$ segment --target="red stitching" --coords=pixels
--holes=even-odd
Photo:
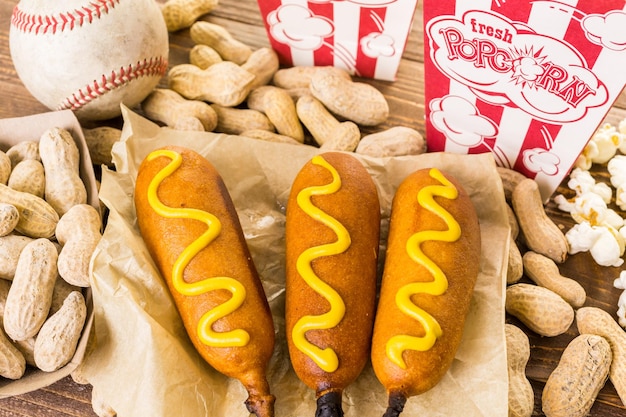
[[[68,12],[62,12],[57,15],[44,15],[30,14],[19,8],[19,4],[14,7],[11,19],[11,25],[22,32],[31,33],[36,35],[41,34],[61,32],[65,30],[71,30],[84,24],[90,23],[106,14],[120,3],[121,0],[91,0],[88,5]]]
[[[109,75],[103,74],[99,80],[95,79],[92,84],[88,84],[70,95],[57,107],[57,110],[64,110],[69,109],[75,111],[88,104],[99,97],[105,94],[123,86],[136,79],[147,76],[156,76],[161,77],[165,75],[168,67],[168,60],[163,57],[156,57],[137,62],[134,66],[121,67],[118,71],[112,71]]]

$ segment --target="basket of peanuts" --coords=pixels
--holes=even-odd
[[[71,374],[80,364],[85,353],[93,318],[89,273],[89,262],[102,233],[102,218],[94,169],[80,125],[73,113],[68,110],[0,120],[0,324],[0,398],[16,395],[45,387]]]

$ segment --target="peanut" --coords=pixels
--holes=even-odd
[[[26,236],[10,234],[9,235],[0,237],[0,277],[4,280],[12,281],[15,273],[19,256],[24,247],[34,239]]]
[[[0,237],[6,236],[10,234],[16,227],[19,220],[19,213],[16,207],[10,204],[0,203]]]
[[[189,54],[189,60],[190,64],[194,65],[202,69],[206,69],[210,66],[223,60],[217,51],[211,47],[206,45],[198,44],[192,47]]]
[[[395,126],[388,129],[378,132],[363,136],[358,145],[355,152],[361,154],[376,157],[402,156],[405,155],[418,155],[426,152],[426,142],[421,134],[414,129],[402,126]]]
[[[7,184],[8,179],[10,175],[12,167],[10,158],[8,157],[6,153],[0,150],[0,183]]]
[[[11,282],[7,280],[1,279],[0,282],[0,323],[2,322],[2,318],[4,314],[5,307],[9,289],[10,289]]]
[[[512,284],[517,282],[523,277],[523,264],[522,255],[516,241],[519,233],[519,227],[516,216],[508,203],[506,205],[508,220],[511,232],[510,231],[509,245],[507,269],[507,273],[506,280],[507,284]]]
[[[511,239],[516,240],[519,235],[520,230],[519,228],[519,224],[517,220],[517,218],[510,204],[506,204],[505,207],[506,207],[508,222],[511,232]]]
[[[78,291],[73,291],[66,298],[61,308],[47,319],[41,328],[35,340],[34,351],[34,356],[35,362],[38,368],[44,371],[49,372],[55,371],[68,363],[75,354],[77,345],[85,323],[87,311],[86,304],[83,295]]]
[[[89,152],[91,159],[93,165],[105,165],[112,168],[114,167],[112,160],[112,149],[114,144],[120,141],[122,133],[121,129],[107,126],[102,126],[89,129],[83,129],[84,136]]]
[[[534,407],[534,396],[533,389],[529,381],[526,377],[525,371],[530,355],[530,346],[528,336],[520,329],[514,325],[506,323],[505,328],[509,388],[508,389],[508,417],[531,417]]]
[[[19,257],[15,275],[7,297],[4,314],[4,328],[8,336],[14,340],[24,340],[36,335],[46,319],[49,313],[54,285],[58,275],[57,266],[58,253],[56,247],[49,239],[39,238],[29,243],[22,251]]]
[[[48,202],[41,198],[31,194],[14,190],[6,185],[0,183],[0,201],[15,206],[19,212],[20,218],[15,230],[27,236],[37,238],[42,237],[49,238],[53,236],[59,216],[55,210]]]
[[[253,52],[246,61],[246,62],[241,65],[242,68],[255,75],[255,79],[252,85],[252,89],[269,84],[280,65],[277,53],[271,48],[263,47],[265,48],[260,48]]]
[[[544,387],[542,395],[542,409],[547,417],[584,417],[588,414],[600,390],[604,385],[608,377],[612,356],[610,345],[605,339],[596,335],[584,334],[578,336],[571,341],[563,352],[558,365],[550,375]]]
[[[35,337],[31,337],[27,339],[19,341],[14,341],[15,346],[21,353],[23,355],[27,365],[30,365],[36,367],[36,364],[34,358],[34,351]]]
[[[351,122],[345,122],[340,124],[340,129],[337,131],[338,135],[324,142],[319,148],[324,151],[339,151],[354,152],[360,140],[360,132],[358,126]]]
[[[304,96],[297,100],[296,107],[297,113],[299,118],[303,124],[309,131],[318,145],[322,146],[329,141],[337,141],[341,143],[347,143],[355,147],[345,150],[355,150],[360,139],[360,132],[357,125],[350,121],[340,122],[332,115],[320,101],[311,96]]]
[[[523,260],[522,255],[515,241],[510,237],[509,242],[508,259],[506,277],[506,284],[513,284],[517,282],[522,278],[523,274]]]
[[[89,277],[89,264],[94,251],[101,238],[101,219],[100,214],[94,207],[87,204],[81,204],[73,206],[59,221],[56,230],[56,238],[62,246],[58,259],[58,271],[60,276],[70,284],[82,287],[90,286]]]
[[[168,32],[174,32],[189,27],[197,21],[202,16],[209,13],[216,8],[218,4],[218,0],[168,0],[161,8]]]
[[[610,314],[599,308],[595,307],[581,307],[576,314],[576,320],[579,333],[584,334],[594,334],[602,337],[606,339],[611,347],[612,355],[612,360],[609,373],[609,377],[619,396],[623,404],[626,405],[626,332],[621,328],[617,322]]]
[[[61,128],[51,128],[42,134],[39,144],[40,155],[45,171],[45,199],[61,216],[76,204],[84,204],[87,200],[87,193],[85,185],[80,176],[80,154],[77,146],[70,132]]]
[[[247,45],[234,38],[227,29],[222,26],[205,21],[196,21],[190,28],[190,35],[192,40],[197,44],[202,44],[210,46],[216,50],[225,61],[229,61],[238,65],[244,64],[248,59],[252,53],[252,49]]]
[[[389,113],[389,107],[385,96],[378,90],[370,84],[355,82],[336,75],[336,71],[321,70],[315,73],[311,78],[310,87],[312,95],[325,105],[332,113],[362,126],[374,126],[382,123],[387,120]]]
[[[264,113],[275,128],[277,133],[291,137],[301,143],[304,143],[304,132],[298,116],[294,102],[285,90],[274,86],[261,86],[251,91],[247,99],[247,104],[249,108]]]
[[[185,98],[192,100],[201,100],[227,107],[234,107],[242,103],[250,92],[255,76],[232,62],[224,61],[215,64],[203,70],[191,64],[180,64],[171,68],[169,72],[169,87]]]
[[[226,107],[215,104],[211,104],[211,106],[218,116],[218,122],[215,131],[218,132],[237,135],[247,130],[257,129],[275,132],[275,127],[263,112],[251,109]]]
[[[14,341],[13,345],[20,352],[24,359],[26,364],[35,366],[32,352],[32,348],[34,344],[34,337],[21,341]],[[1,325],[6,306],[6,302],[10,288],[11,282],[6,280],[0,280],[0,323]],[[12,367],[7,364],[13,362],[13,366],[18,365],[21,369],[21,358],[13,352],[11,348],[9,348],[12,353],[7,363],[0,365],[0,368]],[[7,338],[6,334],[4,331],[4,325],[0,330],[0,338]],[[3,353],[0,353],[0,364],[8,359],[6,356],[2,358]],[[13,356],[17,357],[17,361],[15,361]],[[2,374],[0,370],[0,377]],[[3,343],[1,340],[0,345]]]
[[[285,89],[286,93],[287,92],[294,102],[297,102],[300,97],[307,96],[312,96],[310,90],[307,88],[292,88],[290,89]]]
[[[558,267],[554,261],[545,256],[528,250],[523,257],[523,264],[526,275],[538,285],[545,287],[553,291],[559,295],[573,307],[578,308],[582,306],[586,300],[586,292],[582,286],[576,281],[570,278],[561,275]]]
[[[518,183],[513,192],[512,197],[512,206],[518,221],[521,233],[528,248],[538,253],[546,256],[558,263],[563,263],[566,259],[568,254],[569,246],[568,242],[564,234],[554,222],[547,215],[542,201],[538,185],[533,179],[525,178]]]
[[[329,66],[325,67],[315,66],[295,66],[286,68],[280,69],[275,73],[272,79],[272,83],[278,87],[288,90],[297,89],[305,89],[310,92],[309,87],[314,74],[320,71],[334,71],[338,77],[343,77],[346,81],[351,81],[352,79],[351,75],[345,70],[335,67]]]
[[[181,119],[191,117],[198,119],[202,123],[203,130],[212,131],[217,125],[217,115],[207,102],[196,100],[188,100],[175,91],[170,89],[163,89],[157,88],[150,93],[142,103],[141,106],[147,117],[152,120],[161,122],[172,127],[178,125]]]
[[[5,334],[5,332],[0,329],[0,376],[10,379],[15,380],[20,378],[24,375],[26,367],[26,362],[22,353],[12,343]]]
[[[206,130],[204,126],[201,121],[197,118],[192,116],[186,117],[180,117],[172,127],[172,129],[184,131],[192,131],[205,132]]]
[[[81,287],[70,284],[66,281],[60,277],[58,277],[55,282],[53,290],[51,304],[49,312],[49,316],[53,314],[60,309],[67,296],[74,291],[81,291]]]
[[[527,177],[521,173],[512,169],[503,167],[497,167],[497,171],[500,176],[503,186],[503,190],[505,195],[505,199],[510,202],[512,197],[513,191],[518,184]]]
[[[240,135],[251,138],[265,141],[270,142],[281,143],[285,143],[297,145],[301,143],[294,139],[290,137],[272,132],[267,130],[257,129],[251,129],[240,133]]]
[[[21,141],[12,146],[8,149],[6,153],[9,158],[11,162],[11,166],[14,167],[18,163],[23,160],[30,159],[41,160],[39,152],[39,146],[38,142],[34,141]]]
[[[556,336],[565,333],[569,328],[573,322],[575,313],[571,305],[566,302],[562,297],[547,288],[525,283],[517,283],[506,288],[505,306],[506,312],[517,318],[531,330],[540,335],[545,336]]]
[[[40,161],[32,159],[28,159],[19,162],[13,169],[7,183],[8,186],[16,190],[29,193],[37,196],[43,198],[45,190],[45,173],[43,165]]]

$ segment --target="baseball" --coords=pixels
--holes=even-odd
[[[24,85],[37,100],[52,110],[72,109],[79,120],[103,120],[115,117],[121,113],[120,104],[132,107],[141,102],[156,86],[167,71],[169,47],[167,29],[158,4],[153,0],[69,0],[59,1],[37,0],[21,0],[13,10],[9,35],[11,56],[17,73]]]

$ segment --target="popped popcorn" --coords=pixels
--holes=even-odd
[[[593,163],[591,160],[599,155],[598,145],[594,141],[590,140],[585,147],[581,153],[578,157],[574,164],[574,167],[583,170],[587,171],[591,168]]]
[[[593,163],[602,164],[608,162],[616,154],[617,150],[624,146],[626,150],[626,145],[624,145],[624,135],[617,130],[614,126],[609,123],[605,123],[597,129],[591,139],[597,146],[598,152],[591,160]]]
[[[620,185],[616,190],[616,204],[622,210],[626,210],[626,184],[622,185],[624,186]]]
[[[569,253],[574,254],[580,252],[589,252],[593,258],[595,262],[602,266],[610,266],[617,267],[622,265],[624,261],[621,257],[624,252],[624,238],[618,231],[611,227],[607,226],[591,226],[589,222],[582,222],[571,228],[566,234],[566,238],[570,247]]]
[[[601,231],[597,228],[592,227],[588,222],[584,222],[575,225],[565,234],[569,244],[569,254],[575,254],[581,252],[588,252],[591,248],[600,237]]]
[[[570,178],[568,182],[568,187],[576,192],[577,196],[580,197],[587,193],[592,193],[602,198],[602,199],[606,204],[610,203],[612,196],[612,190],[610,186],[604,183],[597,183],[596,181],[589,171],[587,171],[577,168],[575,168],[570,174]]]
[[[597,264],[605,266],[619,266],[624,262],[621,258],[624,253],[624,236],[618,232],[624,225],[624,219],[616,212],[608,206],[612,197],[612,190],[607,184],[597,183],[589,171],[576,168],[570,174],[568,186],[577,193],[575,198],[567,199],[561,195],[556,196],[554,200],[561,210],[569,213],[578,224],[567,232],[565,236],[570,246],[570,254],[588,250]]]
[[[598,128],[585,147],[577,159],[574,166],[584,170],[589,170],[593,163],[602,164],[607,162],[616,155],[618,149],[626,155],[626,120],[620,123],[618,129],[609,123],[605,123]]]
[[[610,175],[610,182],[616,189],[616,203],[620,208],[622,210],[626,210],[626,155],[617,155],[607,163],[607,170]]]
[[[614,210],[608,207],[611,201],[612,190],[607,184],[597,183],[589,171],[594,163],[601,164],[607,163],[607,170],[610,175],[610,184],[615,190],[615,203],[622,211],[626,211],[626,118],[615,127],[606,122],[598,128],[577,160],[571,173],[567,186],[577,194],[574,198],[568,199],[562,195],[555,196],[554,201],[560,210],[568,212],[577,223],[565,234],[570,246],[570,254],[588,251],[596,263],[602,266],[621,266],[624,262],[623,256],[626,244],[626,221]],[[619,298],[617,315],[619,324],[626,329],[626,269],[614,282],[614,287],[623,290]]]

